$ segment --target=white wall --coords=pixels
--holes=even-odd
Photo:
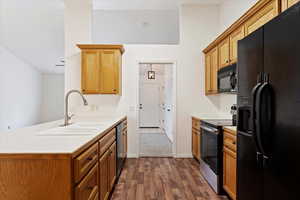
[[[0,9],[1,27],[0,25],[1,44],[9,48],[17,57],[25,60],[33,66],[49,73],[56,72],[63,72],[63,69],[55,67],[55,64],[58,64],[60,59],[64,57],[64,16],[63,18],[64,9],[63,0],[28,0],[24,1],[16,0],[0,0]]]
[[[36,70],[26,63],[15,56],[9,51],[3,47],[0,46],[0,92],[1,96],[0,101],[0,131],[4,131],[11,127],[11,129],[19,128],[39,123],[40,121],[40,111],[42,94],[41,93],[41,86],[42,80],[41,73]]]
[[[224,30],[225,30],[238,19],[251,7],[259,0],[223,0],[221,4],[220,5],[220,33],[224,32]]]
[[[222,33],[231,25],[237,20],[250,8],[259,0],[223,0],[219,7],[220,17],[220,31],[218,35]],[[220,113],[223,113],[224,115],[229,113],[230,111],[231,106],[237,102],[237,97],[236,95],[224,94],[223,94],[215,96],[209,97],[218,109]]]
[[[204,113],[218,113],[218,109],[204,94],[204,59],[202,51],[216,35],[219,30],[219,8],[216,6],[188,6],[186,5],[181,8],[180,15],[180,25],[181,29],[180,34],[180,45],[125,45],[126,52],[123,57],[123,96],[103,95],[90,95],[87,97],[90,104],[94,104],[99,106],[100,110],[104,108],[110,108],[111,112],[122,112],[128,114],[129,150],[129,155],[136,156],[138,152],[137,118],[138,90],[138,61],[144,62],[159,61],[177,61],[177,140],[178,142],[176,150],[177,156],[183,157],[191,155],[191,133],[190,135],[191,121],[190,116],[192,112]],[[71,88],[80,88],[80,55],[73,51],[73,56],[66,55],[73,60],[73,65],[67,66],[66,73],[66,89]],[[72,32],[70,30],[67,32],[74,42],[66,43],[66,49],[74,49],[74,44],[75,38],[78,42],[82,43],[89,39],[88,30],[84,33],[85,37],[77,36],[83,28],[79,26],[73,26]],[[76,16],[74,8],[74,15],[70,14],[65,20],[68,25],[65,27],[72,25],[74,21],[82,20],[82,16]],[[89,24],[88,18],[88,13],[83,17],[86,21],[85,27]],[[71,16],[73,16],[72,22],[67,20]],[[206,22],[209,18],[209,23]],[[77,105],[81,104],[79,101]]]
[[[41,122],[46,122],[61,119],[64,117],[64,74],[42,74],[42,96],[41,117]]]
[[[93,10],[93,43],[105,43],[140,44],[179,44],[179,15],[178,10]]]

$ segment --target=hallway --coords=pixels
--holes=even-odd
[[[153,132],[147,132],[143,133],[140,133],[140,157],[172,157],[172,144],[171,142],[165,133]]]
[[[193,159],[156,158],[141,158],[139,159],[127,159],[126,163],[120,178],[112,195],[112,200],[162,200],[166,199],[171,200],[228,200],[226,196],[222,197],[216,195],[203,178],[200,173],[199,166],[197,162]]]

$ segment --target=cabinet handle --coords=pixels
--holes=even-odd
[[[235,141],[231,143],[235,145],[237,143]]]
[[[88,186],[87,185],[86,190],[93,190],[94,187],[90,186]]]
[[[92,157],[88,157],[86,160],[90,161],[94,159]]]

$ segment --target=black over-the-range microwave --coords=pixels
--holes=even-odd
[[[236,93],[237,91],[237,69],[236,64],[234,64],[223,68],[218,71],[218,92],[221,93]]]

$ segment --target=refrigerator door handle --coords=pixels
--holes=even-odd
[[[266,76],[265,80],[266,82],[258,89],[257,94],[255,109],[256,115],[256,124],[255,122],[256,130],[256,135],[258,146],[261,151],[261,154],[262,152],[265,158],[269,155],[268,142],[270,142],[270,137],[266,142],[266,136],[267,136],[271,133],[272,119],[272,103],[273,105],[272,89],[271,85],[270,85],[268,76]]]
[[[258,144],[256,130],[257,129],[256,124],[256,118],[257,114],[256,110],[257,98],[257,92],[262,85],[263,79],[263,73],[259,73],[259,74],[257,78],[257,83],[252,90],[252,103],[253,101],[251,118],[253,130],[252,131],[252,135],[254,139],[257,151],[257,155],[260,154],[261,154],[261,150]],[[257,161],[261,160],[262,159],[257,159]]]

